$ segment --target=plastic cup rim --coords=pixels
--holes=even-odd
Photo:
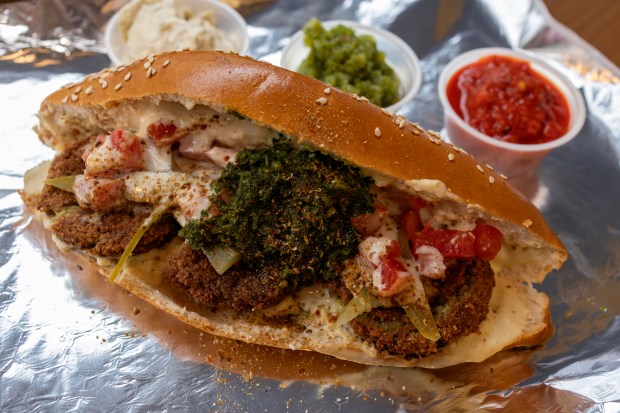
[[[445,113],[456,122],[458,126],[476,138],[492,146],[518,152],[546,152],[561,146],[570,141],[579,133],[585,123],[586,113],[585,103],[580,93],[565,75],[543,60],[524,51],[506,48],[490,47],[486,48],[474,49],[459,55],[445,66],[440,75],[438,83],[438,94]],[[555,85],[565,97],[569,106],[571,119],[568,131],[560,137],[548,142],[533,144],[522,144],[502,141],[484,134],[466,123],[456,112],[448,100],[446,92],[447,83],[453,74],[463,67],[490,55],[500,55],[512,57],[530,62],[533,69]]]
[[[250,41],[249,37],[247,24],[243,17],[232,7],[220,1],[212,0],[188,0],[191,2],[199,2],[207,4],[215,9],[218,9],[233,19],[238,26],[242,29],[241,42],[240,49],[235,52],[241,55],[246,55],[249,50]],[[113,40],[113,36],[117,29],[119,16],[119,10],[117,10],[107,23],[104,33],[104,41],[106,48],[106,52],[111,61],[115,65],[119,65],[123,64],[121,57],[117,52],[117,46]]]
[[[421,86],[422,78],[420,62],[417,55],[405,41],[393,33],[387,30],[366,25],[350,20],[328,20],[320,22],[324,27],[329,28],[339,25],[343,25],[355,29],[360,29],[374,35],[383,37],[395,44],[406,56],[409,65],[407,70],[412,73],[412,85],[402,97],[398,101],[391,105],[386,107],[387,110],[396,111],[409,102],[416,96]],[[303,30],[299,30],[290,37],[289,41],[282,50],[280,65],[290,70],[295,70],[298,68],[293,68],[285,65],[287,58],[293,47],[301,43],[303,46]]]

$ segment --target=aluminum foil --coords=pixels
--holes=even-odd
[[[216,411],[229,412],[294,411],[331,412],[512,410],[612,412],[620,410],[620,249],[620,71],[591,46],[552,19],[540,1],[444,0],[414,0],[278,1],[247,11],[252,56],[277,63],[286,40],[312,16],[322,19],[351,19],[391,30],[409,43],[421,59],[424,79],[419,95],[400,112],[435,131],[442,128],[442,112],[436,92],[437,77],[445,63],[461,52],[482,46],[505,46],[531,50],[564,71],[582,92],[589,108],[585,127],[577,138],[548,157],[542,167],[536,203],[567,247],[570,257],[562,269],[551,274],[540,288],[551,296],[555,336],[540,349],[502,352],[484,363],[468,364],[436,371],[361,366],[312,353],[301,353],[254,346],[209,336],[184,325],[115,287],[78,261],[59,252],[50,238],[25,210],[17,193],[25,170],[52,156],[33,133],[39,101],[56,88],[109,65],[101,39],[102,28],[120,2],[99,0],[82,1],[42,0],[11,3],[0,6],[0,365],[0,411]]]

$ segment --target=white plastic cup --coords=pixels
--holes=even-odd
[[[538,172],[540,162],[553,150],[571,141],[582,128],[586,117],[586,108],[583,98],[567,77],[542,60],[525,52],[506,48],[481,48],[461,54],[451,61],[442,71],[438,83],[438,92],[444,113],[444,124],[448,137],[452,143],[464,149],[482,162],[490,165],[506,176],[512,184],[527,195],[532,192],[537,184]],[[564,135],[552,141],[536,144],[521,144],[503,141],[487,136],[471,126],[460,117],[450,103],[447,96],[447,85],[453,75],[464,67],[476,62],[485,57],[494,55],[505,56],[529,62],[532,69],[556,86],[566,99],[570,113],[569,127]]]
[[[418,57],[408,44],[395,34],[385,30],[360,24],[354,21],[340,20],[321,21],[322,26],[328,30],[338,25],[343,25],[352,29],[358,35],[370,35],[376,40],[377,49],[385,53],[387,63],[394,71],[399,80],[399,101],[385,108],[390,111],[395,112],[415,97],[421,85],[422,75]],[[311,50],[304,44],[304,33],[301,29],[292,36],[282,52],[280,66],[296,72]]]

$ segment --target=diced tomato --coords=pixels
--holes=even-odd
[[[420,198],[412,196],[408,196],[407,200],[407,204],[409,205],[412,210],[419,212],[419,210],[428,206],[428,202],[427,202]]]
[[[390,260],[385,260],[387,261],[382,261],[379,267],[380,274],[381,278],[381,283],[382,289],[386,290],[390,290],[395,283],[398,278],[398,270],[391,264]]]
[[[400,228],[404,233],[413,252],[417,251],[420,247],[425,246],[433,247],[445,259],[473,258],[478,257],[487,261],[494,259],[499,252],[503,241],[503,234],[496,228],[480,221],[472,231],[467,231],[440,229],[434,229],[429,222],[423,229],[419,210],[428,207],[428,203],[420,198],[411,196],[407,198],[407,203],[411,209],[405,211],[398,218]]]
[[[425,227],[422,231],[416,234],[414,241],[414,251],[420,247],[426,245],[434,247],[447,259],[454,258],[471,258],[478,257],[484,260],[489,261],[495,258],[502,246],[503,236],[501,232],[496,228],[490,225],[481,223],[476,226],[471,232],[466,231],[435,229],[430,226]]]
[[[102,135],[98,136],[95,144],[88,149],[83,156],[86,166],[84,174],[90,177],[110,177],[121,173],[144,169],[144,151],[141,140],[134,134],[128,131],[118,130],[113,130],[107,135]]]
[[[415,239],[416,235],[422,227],[421,219],[417,210],[411,209],[400,215],[399,220],[400,227],[404,232],[407,239],[411,241]]]
[[[434,229],[428,224],[422,231],[418,233],[414,240],[414,251],[420,247],[425,245],[435,247],[446,259],[457,258],[472,258],[476,256],[474,245],[475,239],[474,235],[470,232],[455,230]]]
[[[129,170],[137,170],[142,169],[144,165],[143,154],[143,150],[141,142],[134,134],[125,134],[123,130],[114,130],[110,132],[110,143],[113,149],[118,152],[122,167]]]
[[[420,198],[409,196],[407,199],[407,203],[410,208],[401,214],[399,218],[399,223],[400,227],[404,232],[407,239],[413,243],[413,241],[416,237],[418,233],[422,228],[423,224],[420,215],[420,209],[427,207],[428,203]]]
[[[123,144],[123,130],[115,129],[117,130],[112,130],[109,134],[110,139],[110,143],[113,149],[120,152],[124,145]]]
[[[396,240],[392,240],[386,251],[386,258],[388,259],[395,260],[401,257],[402,255],[402,250],[400,245]],[[398,262],[397,263],[402,266],[403,265]]]
[[[406,271],[404,267],[399,261],[391,259],[386,259],[381,262],[373,274],[373,283],[381,296],[390,296],[399,292],[410,277],[410,276]]]
[[[375,202],[375,210],[373,213],[369,214],[360,215],[351,219],[351,221],[357,231],[363,236],[369,236],[374,234],[383,224],[388,213],[388,208],[384,205],[378,202]]]
[[[157,140],[161,140],[167,137],[173,136],[178,128],[172,123],[168,123],[156,122],[147,126],[147,130],[148,136],[152,139]]]
[[[396,240],[392,240],[385,237],[381,237],[369,236],[360,242],[359,247],[359,251],[361,258],[364,258],[373,268],[377,268],[381,262],[389,257],[392,257],[392,259],[399,258],[401,253],[400,246]]]
[[[474,246],[475,252],[477,256],[484,260],[489,261],[493,260],[497,255],[502,247],[503,235],[496,227],[487,224],[481,223],[476,225],[472,232],[475,237]]]
[[[423,245],[414,251],[417,256],[417,262],[419,266],[420,275],[427,277],[427,278],[440,279],[444,278],[446,268],[443,255],[435,248],[427,245]]]
[[[127,202],[124,196],[124,192],[125,185],[123,181],[119,179],[108,179],[102,178],[88,179],[83,176],[78,176],[73,185],[75,196],[79,204],[83,208],[90,209],[96,211],[107,211],[123,208]]]
[[[160,121],[147,125],[147,131],[148,137],[154,141],[158,147],[170,145],[180,140],[190,132],[184,129],[180,129],[172,123],[166,123]]]

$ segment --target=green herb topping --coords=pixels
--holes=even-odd
[[[373,199],[369,189],[371,179],[361,175],[358,169],[319,152],[293,148],[278,138],[272,147],[260,149],[247,149],[240,152],[234,164],[229,164],[220,177],[212,183],[211,209],[203,212],[200,219],[189,221],[180,233],[195,250],[209,251],[216,247],[232,248],[241,254],[241,265],[270,276],[282,276],[292,286],[311,282],[319,276],[328,279],[337,275],[342,269],[344,260],[356,254],[360,239],[351,222],[351,217],[373,212]]]

